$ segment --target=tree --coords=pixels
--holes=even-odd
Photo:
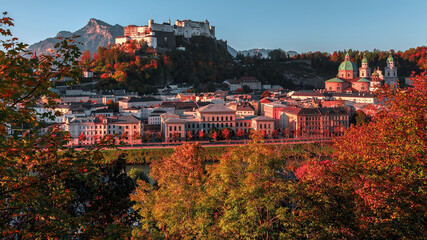
[[[200,196],[204,194],[203,188],[203,184],[205,180],[204,168],[202,162],[203,149],[197,144],[186,143],[175,148],[172,155],[160,161],[153,162],[151,165],[151,174],[157,182],[158,187],[156,188],[142,181],[138,181],[138,187],[135,195],[132,196],[132,200],[136,202],[134,207],[141,217],[141,228],[134,231],[134,237],[141,239],[145,239],[157,237],[166,238],[183,238],[187,239],[195,236],[204,223],[202,217],[203,210],[199,201]]]
[[[162,133],[160,132],[158,132],[156,136],[157,140],[157,141],[161,142],[163,138],[162,137]]]
[[[204,140],[203,139],[205,138],[205,134],[203,130],[200,130],[198,135],[200,139]]]
[[[230,130],[228,128],[224,128],[223,130],[222,128],[222,135],[225,140],[229,140],[230,136]]]
[[[236,136],[240,138],[241,137],[245,134],[244,133],[243,129],[238,129],[236,133]]]
[[[215,168],[207,169],[203,163],[203,150],[199,144],[186,143],[174,149],[174,153],[169,157],[152,163],[152,175],[158,183],[157,188],[139,180],[136,192],[131,198],[136,202],[134,207],[141,217],[140,224],[133,232],[133,237],[139,239],[162,238],[185,239],[278,239],[280,232],[284,231],[283,222],[280,214],[288,211],[292,206],[289,197],[288,183],[294,180],[291,174],[283,171],[285,164],[276,148],[270,148],[264,145],[261,134],[253,131],[254,138],[249,147],[245,146],[235,148],[221,156],[218,164]]]
[[[173,132],[172,135],[172,139],[176,141],[179,139],[179,133],[177,132]]]
[[[219,134],[215,131],[214,131],[211,136],[212,136],[213,141],[217,141],[218,135]]]
[[[108,109],[113,110],[115,112],[119,112],[119,104],[110,99],[110,100],[107,101],[106,104],[108,107]]]
[[[357,110],[352,117],[351,122],[352,123],[359,126],[365,124],[367,124],[370,120],[370,118],[361,110]]]
[[[252,132],[253,140],[249,147],[244,146],[234,149],[221,157],[220,161],[209,176],[207,189],[207,193],[202,195],[201,203],[203,208],[211,211],[208,216],[213,216],[207,227],[204,238],[211,239],[226,239],[230,238],[249,239],[279,239],[279,234],[283,229],[282,220],[278,218],[280,212],[286,212],[290,207],[287,189],[288,183],[287,173],[283,172],[285,162],[279,156],[278,152],[262,144],[262,135],[258,132]]]
[[[193,137],[192,133],[190,132],[192,131],[188,131],[187,134],[187,140],[190,141]]]
[[[425,226],[426,216],[426,192],[422,189],[426,187],[425,168],[427,153],[426,149],[427,141],[427,77],[425,73],[414,78],[414,87],[406,89],[392,87],[386,87],[378,93],[379,101],[383,103],[382,109],[369,123],[358,126],[353,126],[345,133],[343,137],[335,138],[334,143],[335,156],[331,161],[321,162],[311,162],[300,168],[297,172],[299,182],[296,186],[298,201],[298,207],[292,216],[297,216],[291,224],[296,224],[294,238],[309,236],[313,238],[402,239],[417,239],[427,234]]]
[[[80,65],[84,68],[88,70],[90,68],[90,64],[91,60],[90,50],[85,50],[82,54],[81,58],[80,59]]]
[[[275,130],[272,130],[271,136],[273,137],[271,138],[277,138],[278,134],[278,130],[277,129],[273,129]]]
[[[95,236],[101,236],[109,238],[123,238],[129,234],[131,229],[130,226],[136,219],[135,213],[128,211],[132,205],[130,199],[130,195],[135,189],[135,183],[126,173],[126,162],[125,155],[121,154],[119,157],[108,164],[100,164],[96,166],[99,170],[90,173],[82,177],[78,176],[68,179],[67,180],[66,186],[74,190],[76,194],[76,198],[70,207],[77,213],[84,214],[83,222],[81,224],[81,229],[82,233],[79,237],[83,239]]]
[[[243,93],[251,93],[252,91],[252,89],[247,85],[243,85],[242,88]]]
[[[150,141],[152,134],[151,132],[147,130],[145,133],[144,137],[146,141],[146,142],[150,142]]]
[[[79,143],[81,144],[85,141],[86,141],[87,138],[86,137],[84,133],[82,131],[78,137]]]
[[[284,132],[283,133],[286,138],[289,138],[290,136],[290,132],[289,128],[285,128]]]
[[[87,179],[89,183],[97,180],[101,173],[98,163],[103,162],[103,156],[99,149],[112,145],[107,139],[101,139],[96,148],[92,150],[75,151],[64,146],[71,140],[71,135],[57,125],[41,130],[40,114],[35,111],[36,104],[41,104],[48,109],[55,109],[55,100],[57,96],[51,89],[52,83],[50,79],[55,76],[60,81],[67,76],[77,79],[81,76],[77,60],[79,56],[78,48],[73,44],[74,38],[63,38],[55,46],[55,50],[47,54],[36,55],[26,50],[28,45],[19,42],[11,34],[9,27],[13,25],[13,20],[4,13],[0,21],[1,46],[0,55],[0,71],[1,75],[0,88],[0,140],[0,237],[7,239],[61,239],[78,238],[86,228],[88,222],[94,222],[107,211],[110,206],[101,204],[99,210],[93,215],[78,211],[75,204],[79,197],[76,186],[69,185],[70,181],[75,178]],[[87,237],[92,238],[98,236],[108,236],[108,229],[114,228],[115,223],[120,222],[122,216],[118,215],[114,221],[109,222],[93,231]],[[17,126],[25,126],[24,133]],[[99,185],[93,185],[93,190],[97,191]],[[54,118],[52,114],[47,114],[49,118]],[[40,101],[43,96],[44,101]]]

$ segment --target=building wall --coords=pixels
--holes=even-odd
[[[337,82],[325,82],[325,87],[326,91],[330,91],[341,92],[343,89],[344,88],[343,83]]]

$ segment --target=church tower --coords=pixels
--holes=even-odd
[[[397,75],[397,68],[395,65],[395,63],[391,53],[390,52],[390,56],[387,59],[387,66],[385,69],[384,80],[386,84],[392,85],[397,84],[398,80]]]
[[[369,78],[371,75],[371,69],[368,65],[368,61],[365,55],[364,58],[362,60],[362,66],[363,67],[359,68],[359,76],[363,78]]]

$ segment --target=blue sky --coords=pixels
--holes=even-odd
[[[299,52],[344,50],[348,48],[360,50],[371,50],[375,48],[382,50],[403,50],[427,44],[427,0],[390,0],[386,1],[374,0],[367,1],[363,0],[346,1],[324,0],[250,0],[242,1],[238,0],[196,1],[141,0],[103,1],[76,0],[72,1],[24,0],[0,0],[0,10],[8,12],[15,21],[15,26],[12,31],[21,41],[31,44],[55,35],[61,30],[75,31],[81,28],[93,17],[111,24],[130,25],[128,24],[145,25],[151,17],[156,22],[166,22],[170,18],[173,23],[177,19],[189,19],[201,21],[208,19],[211,24],[215,26],[217,38],[227,40],[230,46],[238,50],[257,48],[280,48],[284,50],[295,50]]]

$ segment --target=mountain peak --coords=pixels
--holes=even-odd
[[[124,31],[123,27],[117,24],[113,26],[101,20],[95,18],[91,18],[85,26],[78,30],[74,32],[64,31],[59,32],[56,37],[69,37],[75,35],[81,36],[75,40],[84,44],[83,45],[79,45],[80,51],[89,50],[92,52],[96,52],[99,46],[107,46],[107,45],[115,42],[115,37],[122,36]],[[53,49],[53,47],[58,41],[54,36],[32,45],[28,48],[35,51],[39,53],[46,53],[49,49]]]

